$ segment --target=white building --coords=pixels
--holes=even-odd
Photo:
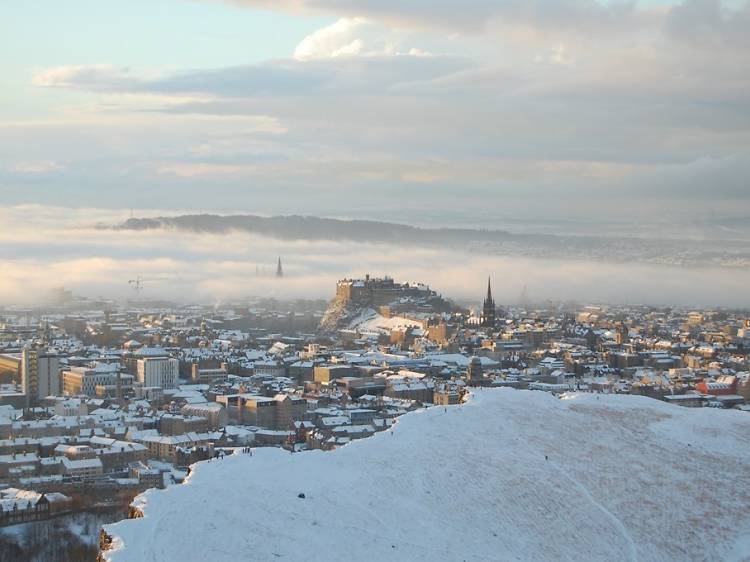
[[[151,357],[137,360],[137,380],[145,387],[156,387],[164,389],[171,389],[176,388],[178,380],[179,366],[179,362],[177,359],[165,357]]]

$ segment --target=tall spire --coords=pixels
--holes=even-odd
[[[283,272],[282,265],[280,257],[279,256],[278,261],[276,273],[276,277],[283,277]]]
[[[496,320],[496,309],[491,290],[491,280],[489,276],[488,279],[487,294],[483,304],[481,324],[486,327],[494,328]]]

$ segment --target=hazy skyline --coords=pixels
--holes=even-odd
[[[358,212],[386,214],[396,200],[403,216],[455,209],[491,224],[513,217],[548,218],[593,216],[635,219],[749,216],[747,178],[750,171],[750,34],[750,3],[712,0],[673,2],[520,1],[501,0],[405,2],[313,0],[265,1],[44,1],[8,4],[1,9],[4,22],[0,102],[0,186],[5,204],[37,204],[84,207],[229,210],[357,216]]]

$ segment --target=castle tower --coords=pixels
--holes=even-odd
[[[489,277],[488,278],[487,294],[483,303],[483,307],[481,319],[481,326],[494,328],[496,324],[496,307],[491,291],[491,281]]]
[[[282,265],[280,257],[278,259],[276,274],[276,277],[279,278],[283,277],[283,272]]]

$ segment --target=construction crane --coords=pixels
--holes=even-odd
[[[134,279],[129,280],[128,283],[135,292],[139,295],[140,295],[140,293],[143,289],[143,279],[139,276]]]

